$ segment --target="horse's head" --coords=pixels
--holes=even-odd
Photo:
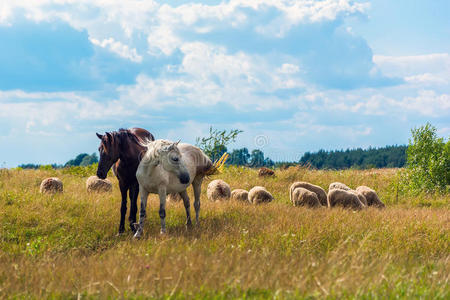
[[[179,141],[175,143],[163,140],[158,140],[153,142],[149,142],[147,147],[151,153],[144,158],[144,163],[151,163],[155,165],[160,163],[165,171],[170,172],[176,174],[176,175],[182,184],[186,184],[190,182],[190,176],[188,171],[182,158],[182,155],[180,151],[177,146],[178,146]]]
[[[107,132],[103,135],[96,133],[97,136],[101,141],[99,148],[100,157],[97,172],[97,176],[102,179],[106,178],[108,172],[112,166],[119,158],[119,147],[118,142],[111,133]]]

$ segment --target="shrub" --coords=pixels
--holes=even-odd
[[[407,163],[406,182],[413,191],[419,191],[432,192],[438,190],[442,192],[449,188],[450,182],[450,139],[445,143],[444,138],[438,138],[436,132],[436,128],[428,123],[426,125],[411,130],[412,134],[407,151]]]

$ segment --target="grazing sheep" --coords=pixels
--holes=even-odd
[[[367,200],[367,205],[370,206],[374,206],[379,208],[383,208],[386,206],[385,205],[379,198],[374,190],[366,186],[359,186],[359,187],[355,190],[363,195],[364,195]]]
[[[362,204],[366,207],[368,206],[366,197],[361,193],[355,190],[350,190],[348,191],[356,195]]]
[[[91,176],[87,179],[86,184],[87,193],[88,192],[111,192],[112,190],[112,183],[107,179],[101,179],[96,176]]]
[[[358,198],[357,194],[350,191],[347,191],[339,189],[333,189],[328,192],[328,199],[327,197],[329,207],[341,206],[345,208],[350,208],[358,210],[363,209],[364,205]]]
[[[321,205],[326,206],[327,206],[327,195],[324,189],[323,189],[319,186],[306,182],[294,182],[290,187],[289,195],[290,197],[291,202],[293,201],[293,197],[292,196],[293,192],[296,188],[301,187],[306,189],[316,194],[319,200]]]
[[[334,190],[332,189],[337,189],[344,190],[347,191],[352,189],[350,188],[346,185],[342,183],[338,182],[334,182],[329,185],[329,191]]]
[[[243,189],[236,189],[231,192],[231,198],[232,200],[243,201],[247,202],[248,200],[248,191],[247,191]]]
[[[42,181],[40,187],[40,193],[44,193],[53,194],[63,192],[63,185],[62,181],[59,178],[53,177],[49,178],[47,178]]]
[[[294,206],[318,207],[322,206],[316,193],[313,192],[305,188],[301,187],[296,187],[292,193],[292,202]]]
[[[259,169],[258,176],[263,177],[270,176],[274,176],[274,171],[268,168],[264,167],[263,167]]]
[[[211,181],[207,188],[207,195],[208,199],[212,201],[225,200],[229,200],[231,195],[231,191],[230,187],[225,181],[219,179]]]
[[[171,202],[178,202],[182,201],[181,195],[178,193],[171,193],[167,195],[167,200]]]
[[[259,186],[255,186],[249,191],[248,195],[248,199],[250,203],[255,204],[265,203],[270,202],[274,199],[272,195],[263,187]]]

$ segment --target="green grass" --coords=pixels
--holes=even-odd
[[[150,197],[144,238],[135,242],[129,232],[122,236],[116,236],[119,219],[120,195],[116,179],[110,177],[114,185],[113,193],[90,195],[85,190],[86,170],[0,170],[0,298],[116,298],[229,299],[238,298],[247,299],[350,298],[371,299],[402,298],[445,299],[449,297],[450,251],[450,198],[448,194],[412,195],[398,187],[399,170],[335,171],[315,171],[299,168],[277,171],[275,178],[258,178],[256,169],[226,168],[224,173],[207,179],[203,185],[202,198],[201,225],[190,230],[185,229],[185,213],[182,203],[168,203],[167,208],[168,235],[159,236],[158,200],[155,194]],[[294,207],[289,203],[288,187],[295,180],[304,180],[327,188],[331,182],[341,181],[353,188],[363,184],[374,188],[388,207],[383,210],[369,208],[360,212],[338,209],[309,209]],[[234,188],[250,188],[255,185],[263,185],[275,196],[275,202],[259,206],[233,202],[211,203],[206,198],[207,182],[220,177]],[[50,176],[58,176],[64,183],[64,194],[52,196],[39,194],[40,180]]]

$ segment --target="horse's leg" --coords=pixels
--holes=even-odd
[[[136,227],[135,225],[136,221],[137,207],[137,200],[139,189],[139,185],[140,184],[136,183],[132,185],[131,186],[129,190],[130,204],[131,205],[130,210],[129,219],[130,227],[133,233],[137,232],[136,231]]]
[[[194,206],[196,214],[196,223],[198,226],[199,222],[200,202],[201,186],[203,179],[203,177],[198,177],[200,176],[196,177],[192,183],[193,187],[195,200],[194,201]]]
[[[144,188],[140,187],[139,186],[139,190],[141,201],[141,207],[139,217],[139,224],[135,233],[134,238],[139,238],[142,236],[143,232],[144,220],[145,222],[146,216],[146,209],[148,194],[149,194]]]
[[[182,197],[184,204],[186,212],[186,226],[191,227],[192,225],[192,223],[190,215],[190,200],[186,190],[182,191],[184,192],[180,192],[180,196]]]
[[[161,224],[161,229],[160,233],[163,234],[167,233],[166,232],[165,221],[166,212],[165,210],[166,202],[166,195],[167,197],[166,189],[165,187],[161,187],[158,192],[160,201],[159,216],[160,214]]]
[[[127,210],[127,196],[128,186],[123,183],[119,181],[119,185],[122,199],[120,212],[121,212],[120,222],[119,229],[119,234],[123,233],[125,230],[125,224],[124,226],[126,212]]]

